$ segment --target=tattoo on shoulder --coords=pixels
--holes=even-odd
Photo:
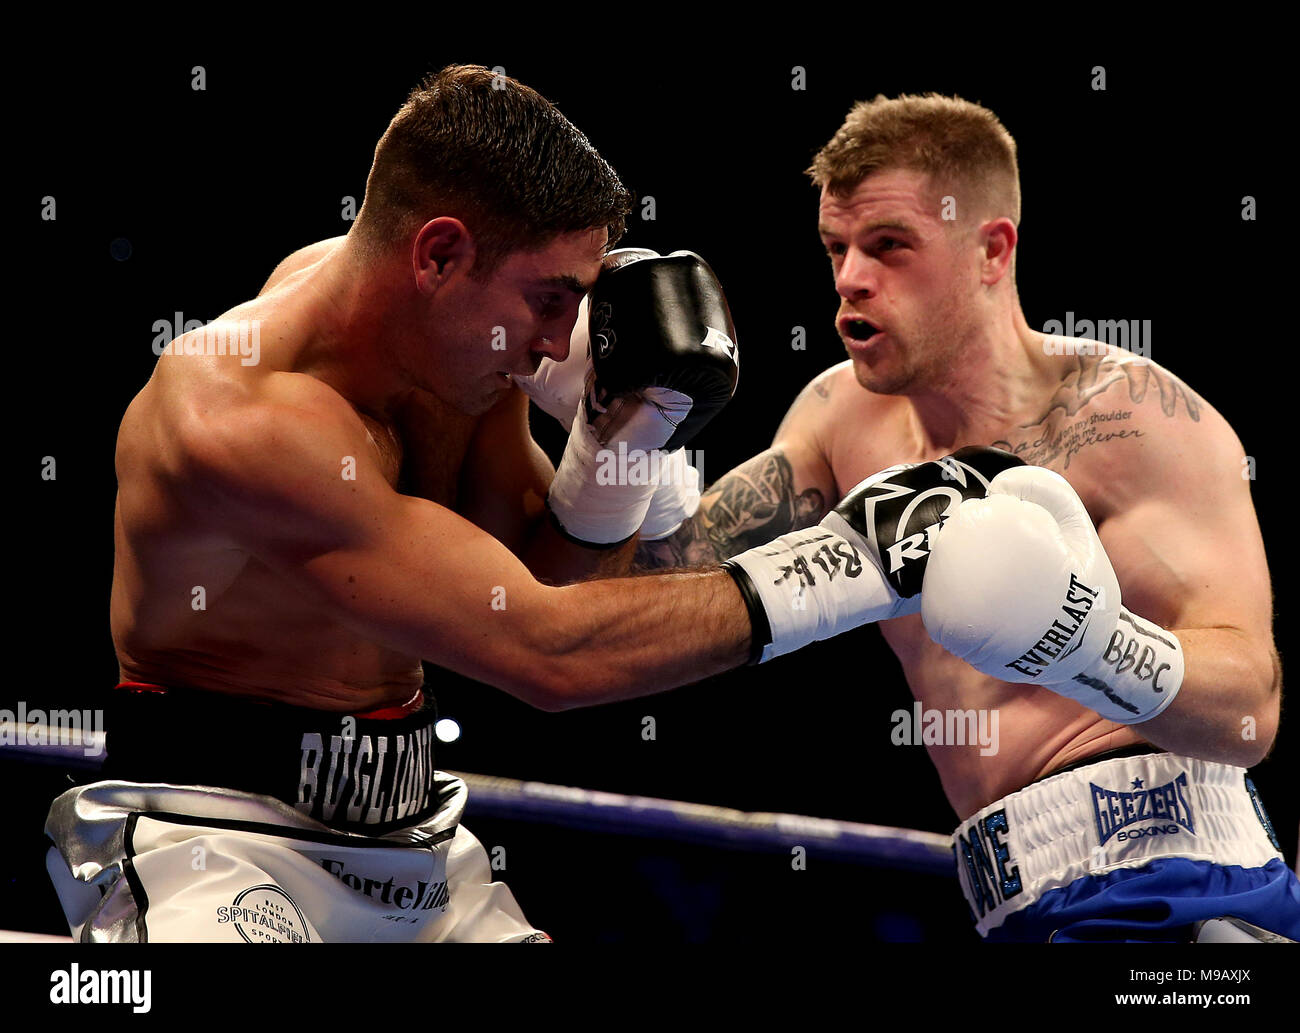
[[[1130,401],[1142,405],[1153,386],[1157,389],[1162,412],[1167,417],[1177,417],[1180,399],[1187,415],[1194,421],[1199,421],[1203,401],[1185,384],[1172,374],[1148,361],[1129,356],[1098,355],[1086,356],[1075,356],[1075,367],[1065,376],[1040,417],[1025,427],[1035,426],[1045,422],[1057,411],[1068,417],[1074,415],[1094,399],[1118,384],[1126,384]]]
[[[823,400],[829,400],[831,392],[831,383],[829,378],[823,378],[812,383],[813,391],[817,396]]]
[[[1120,385],[1112,400],[1122,406],[1122,389],[1127,387],[1127,401],[1140,406],[1154,387],[1164,416],[1173,419],[1184,413],[1194,422],[1199,422],[1204,402],[1177,377],[1147,361],[1130,357],[1100,356],[1076,356],[1076,364],[1052,396],[1041,415],[1017,429],[1024,432],[990,444],[1010,452],[1035,465],[1050,465],[1064,456],[1062,467],[1068,469],[1072,460],[1084,449],[1116,439],[1142,437],[1143,431],[1125,423],[1134,417],[1133,408],[1100,409],[1100,397]],[[1092,404],[1092,412],[1081,412]]]
[[[824,514],[826,505],[823,493],[815,487],[796,492],[791,464],[780,451],[770,450],[737,468],[704,492],[697,513],[673,535],[663,541],[644,544],[639,552],[639,561],[652,566],[696,566],[718,562],[747,549],[762,544],[779,535],[812,524]]]

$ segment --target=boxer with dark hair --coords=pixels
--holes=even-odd
[[[413,92],[378,146],[363,209],[347,237],[310,246],[282,263],[258,296],[170,345],[120,424],[111,625],[123,682],[107,702],[107,758],[102,781],[67,791],[50,808],[48,865],[75,937],[85,940],[538,940],[507,888],[492,881],[485,851],[459,823],[465,786],[437,770],[421,660],[479,679],[542,709],[557,710],[655,693],[919,606],[918,587],[886,574],[861,511],[852,503],[818,532],[770,542],[731,570],[581,581],[627,568],[638,530],[673,531],[692,496],[660,478],[603,478],[608,454],[662,452],[671,458],[730,397],[739,376],[734,327],[718,281],[696,254],[613,251],[630,200],[611,169],[560,112],[529,88],[479,67],[450,67]],[[518,384],[569,421],[570,439],[556,470],[528,434],[527,396]],[[966,498],[982,495],[995,470],[1020,461],[990,452],[962,466]],[[803,591],[781,573],[824,567],[818,587]],[[256,333],[257,349],[207,347]],[[938,481],[952,471],[931,464],[909,475]]]

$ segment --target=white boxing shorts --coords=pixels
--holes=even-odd
[[[541,942],[550,938],[528,924],[506,885],[494,882],[484,847],[460,823],[467,796],[465,784],[432,766],[433,705],[419,694],[407,707],[347,716],[219,696],[192,690],[139,685],[118,687],[106,712],[107,758],[102,781],[68,790],[53,802],[47,821],[47,865],[74,938],[86,942]]]
[[[273,798],[214,788],[102,781],[67,791],[53,803],[45,829],[53,844],[46,863],[74,938],[86,942],[519,942],[550,940],[528,924],[505,883],[493,883],[488,857],[477,839],[458,823],[467,794],[463,781],[436,773],[445,803],[428,821],[377,838],[334,831]]]

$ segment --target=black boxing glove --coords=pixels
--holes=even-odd
[[[658,447],[670,452],[685,445],[733,397],[739,376],[735,329],[722,288],[709,266],[694,252],[676,251],[669,255],[624,263],[603,271],[590,294],[589,327],[595,388],[587,395],[587,418],[594,425],[601,419],[616,428],[632,414],[625,412],[636,401],[653,405],[675,426],[669,438]],[[681,408],[671,400],[657,404],[668,390],[689,400],[689,408]]]
[[[640,528],[663,477],[693,473],[669,454],[680,448],[725,405],[734,392],[739,375],[734,328],[722,289],[706,263],[689,251],[662,257],[643,253],[607,263],[588,299],[588,333],[592,366],[591,381],[570,431],[570,439],[547,498],[550,511],[566,535],[587,544],[605,545],[623,542]],[[679,486],[681,496],[688,498],[694,483]]]
[[[859,483],[817,526],[789,533],[728,560],[722,566],[734,577],[749,610],[753,632],[750,663],[757,663],[869,623],[915,613],[920,610],[920,593],[931,544],[944,523],[964,500],[986,497],[991,479],[1004,470],[1024,463],[1006,451],[973,445],[937,461],[891,467]]]

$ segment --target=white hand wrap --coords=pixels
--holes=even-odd
[[[643,392],[646,401],[619,431],[617,444],[602,445],[585,419],[574,419],[564,454],[551,485],[546,505],[567,534],[585,543],[606,545],[628,540],[643,524],[657,486],[656,469],[664,455],[658,450],[669,439],[682,415],[691,410],[691,398],[667,388],[649,388]]]
[[[589,300],[587,296],[580,304],[567,358],[561,363],[546,357],[531,377],[513,376],[515,384],[570,433],[570,441],[548,499],[552,511],[567,533],[583,541],[604,544],[621,541],[640,528],[642,540],[657,540],[671,535],[697,511],[700,497],[698,472],[687,462],[682,449],[670,454],[646,455],[651,479],[648,484],[637,477],[637,455],[624,451],[624,473],[637,478],[637,483],[621,486],[637,489],[625,492],[596,491],[596,482],[583,483],[587,474],[598,475],[600,446],[589,430],[573,432],[581,404],[590,385]],[[629,248],[612,251],[604,260],[604,268],[612,269],[646,257],[659,257],[655,251]],[[672,410],[674,392],[647,394]],[[616,442],[612,445],[613,469],[617,469],[618,455]],[[642,523],[632,524],[638,513],[645,514]],[[592,507],[584,518],[583,507]],[[601,489],[619,485],[600,484]]]

